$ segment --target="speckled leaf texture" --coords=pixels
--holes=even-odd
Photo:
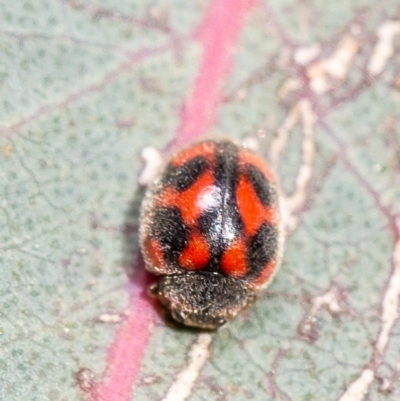
[[[0,3],[0,395],[2,401],[216,401],[220,400],[305,401],[389,401],[400,400],[400,327],[399,322],[400,262],[400,9],[398,1],[346,0],[279,1],[265,0],[61,0],[5,0]],[[138,251],[138,211],[144,190],[138,184],[143,146],[156,146],[165,155],[192,140],[208,134],[223,134],[239,140],[249,137],[258,140],[260,151],[281,180],[286,246],[282,269],[257,303],[215,333],[183,329],[165,320],[147,295],[148,277]]]

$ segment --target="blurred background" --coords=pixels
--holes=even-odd
[[[4,0],[0,6],[0,398],[9,401],[248,400],[320,401],[399,400],[400,328],[397,315],[400,289],[400,128],[400,10],[398,1],[197,0],[193,1],[73,0]],[[142,147],[152,145],[167,154],[194,139],[218,133],[240,140],[249,137],[258,140],[259,149],[279,177],[285,209],[286,249],[281,271],[257,303],[215,334],[184,330],[163,319],[145,294],[148,280],[137,248],[138,210],[144,191],[138,184]]]

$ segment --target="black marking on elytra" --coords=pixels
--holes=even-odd
[[[222,141],[217,144],[216,149],[216,156],[215,177],[217,185],[223,188],[232,189],[234,193],[234,191],[237,184],[238,172],[238,147],[231,142],[227,141]]]
[[[270,205],[276,202],[276,192],[274,188],[262,172],[256,167],[250,164],[246,164],[244,168],[245,169],[245,173],[252,185],[261,203],[265,206]]]
[[[232,238],[236,238],[241,235],[240,227],[236,224],[232,224],[232,221],[229,222],[229,227],[227,222],[223,226],[223,214],[221,209],[214,209],[205,212],[198,218],[198,226],[200,231],[206,239],[210,252],[210,261],[206,267],[202,270],[217,272],[220,272],[220,261],[222,256],[225,251],[231,244],[233,240]],[[227,236],[226,230],[229,229],[233,230],[232,234]]]
[[[175,207],[163,207],[161,208],[156,208],[154,212],[153,221],[152,225],[150,226],[151,234],[160,244],[165,257],[169,262],[176,263],[180,254],[188,243],[189,231],[184,222],[180,210]]]
[[[249,280],[254,280],[259,276],[265,267],[276,255],[276,251],[278,244],[278,231],[268,223],[263,223],[255,235],[250,238],[247,251],[247,258],[249,265],[249,271],[245,278]]]
[[[216,153],[215,180],[221,192],[221,198],[220,217],[222,226],[225,233],[233,228],[237,235],[241,234],[243,230],[243,223],[238,208],[235,195],[238,182],[239,162],[238,157],[239,149],[237,145],[229,141],[222,141],[217,144]],[[229,246],[228,242],[226,245]]]
[[[209,247],[210,253],[210,261],[208,265],[204,270],[215,271],[219,271],[219,261],[224,249],[223,233],[222,228],[221,211],[219,207],[214,209],[208,210],[201,215],[198,219],[197,223],[200,231],[206,239]]]
[[[168,165],[164,174],[162,181],[163,186],[171,186],[177,190],[182,192],[187,189],[194,184],[201,174],[207,169],[208,163],[206,159],[202,156],[197,156],[180,166],[176,166],[171,163]]]
[[[210,250],[211,257],[209,263],[204,270],[216,272],[220,272],[220,261],[223,253],[231,244],[233,239],[243,234],[243,224],[234,195],[236,191],[238,170],[238,147],[230,142],[222,141],[217,143],[216,148],[214,172],[215,176],[215,185],[219,188],[221,196],[220,203],[211,209],[204,212],[198,219],[198,226],[200,231],[206,239]]]

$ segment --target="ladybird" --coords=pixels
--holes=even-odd
[[[248,149],[229,140],[208,140],[193,144],[174,155],[156,180],[148,189],[142,204],[140,231],[140,244],[146,269],[162,278],[150,287],[150,291],[170,313],[173,319],[185,325],[206,329],[215,329],[228,321],[255,299],[256,293],[270,282],[277,270],[281,252],[281,236],[278,191],[275,178],[262,158]]]

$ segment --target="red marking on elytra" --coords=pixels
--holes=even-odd
[[[210,142],[202,142],[201,144],[195,145],[183,150],[175,156],[171,162],[175,166],[181,166],[196,157],[200,156],[204,157],[211,162],[213,160],[215,152],[215,145]]]
[[[256,287],[260,286],[267,282],[270,278],[274,271],[275,270],[276,262],[275,260],[271,260],[264,268],[258,278],[251,283]]]
[[[275,178],[274,176],[266,164],[260,157],[253,153],[247,150],[242,150],[244,151],[240,152],[239,158],[239,162],[243,165],[244,164],[250,164],[259,169],[265,176],[270,182],[275,183]]]
[[[161,248],[157,241],[147,238],[147,239],[144,244],[145,250],[148,254],[152,263],[152,265],[158,268],[158,269],[163,267],[165,262],[164,261],[163,253]]]
[[[204,237],[199,234],[195,233],[191,235],[191,236],[187,246],[181,253],[179,257],[179,264],[183,267],[188,270],[199,270],[205,267],[208,262],[210,258],[210,254],[208,246],[206,241]]]
[[[238,239],[225,251],[221,259],[220,265],[222,270],[226,275],[234,277],[242,277],[246,275],[247,271],[246,246],[242,239]]]
[[[212,0],[209,4],[205,17],[197,34],[197,38],[202,47],[203,51],[200,69],[191,95],[182,108],[180,123],[174,144],[179,146],[204,134],[212,125],[217,108],[222,99],[222,94],[223,85],[230,71],[234,49],[246,15],[255,0]],[[114,339],[107,352],[107,365],[103,381],[95,386],[91,394],[92,401],[132,401],[132,393],[134,384],[136,383],[145,349],[149,340],[152,322],[156,321],[156,315],[154,309],[144,294],[148,290],[145,278],[136,281],[142,291],[135,290],[131,296],[129,305],[130,315],[117,332]],[[143,266],[136,266],[143,270],[143,277],[146,277]]]
[[[186,225],[194,225],[197,219],[201,214],[203,210],[201,199],[201,196],[213,187],[214,177],[211,171],[207,170],[196,180],[196,182],[183,192],[179,192],[172,188],[168,187],[160,196],[158,204],[159,206],[168,207],[178,207],[178,208],[182,214],[182,217]]]
[[[253,186],[247,178],[241,177],[238,184],[236,192],[236,198],[238,206],[244,225],[245,231],[248,236],[253,236],[264,222],[268,222],[275,227],[277,223],[277,213],[275,207],[271,206],[264,206],[261,202]]]

